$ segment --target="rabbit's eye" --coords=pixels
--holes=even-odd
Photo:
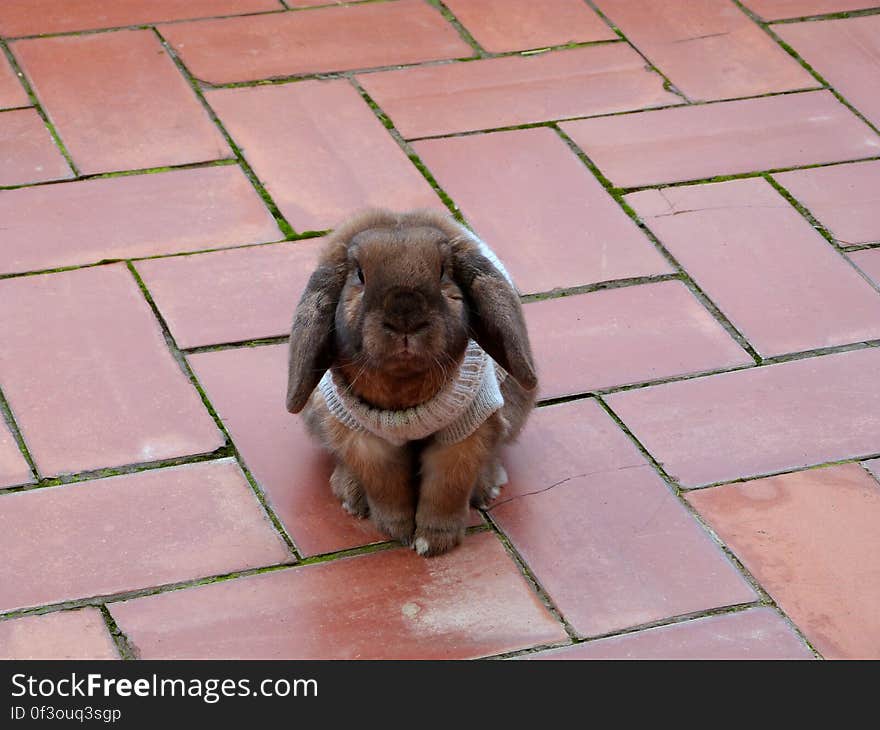
[[[365,283],[364,275],[362,269],[360,265],[357,265],[356,270],[357,276],[361,284]]]

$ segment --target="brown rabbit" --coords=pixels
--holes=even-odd
[[[428,210],[399,213],[377,209],[360,213],[332,232],[296,310],[290,340],[287,409],[294,414],[303,410],[308,427],[333,454],[337,462],[330,487],[348,512],[361,517],[369,515],[380,530],[426,556],[441,554],[458,544],[463,536],[470,504],[485,506],[507,480],[498,458],[499,446],[517,436],[534,404],[537,381],[519,298],[499,261],[475,235],[446,215]]]

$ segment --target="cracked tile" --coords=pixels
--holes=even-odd
[[[505,459],[510,481],[488,513],[509,538],[561,612],[581,636],[594,636],[694,611],[755,600],[755,594],[619,428],[594,400],[585,400],[540,408],[533,414],[516,446],[506,450]]]

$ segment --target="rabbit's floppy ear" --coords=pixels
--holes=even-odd
[[[289,361],[286,405],[289,412],[296,413],[301,411],[326,370],[332,362],[333,354],[335,312],[345,280],[345,266],[335,261],[324,261],[312,274],[295,312],[289,344]]]
[[[525,322],[518,294],[503,272],[492,263],[481,251],[477,243],[464,236],[451,242],[454,277],[464,295],[470,311],[470,325],[475,341],[526,390],[533,390],[538,384]]]

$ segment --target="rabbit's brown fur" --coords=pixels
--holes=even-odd
[[[519,298],[502,274],[480,252],[474,236],[449,217],[429,210],[399,214],[384,210],[368,210],[354,217],[331,234],[297,309],[291,334],[287,407],[292,413],[302,411],[308,427],[337,458],[330,486],[349,513],[370,517],[381,531],[427,555],[440,554],[455,546],[463,535],[470,503],[483,507],[497,494],[500,445],[516,437],[534,404],[537,383]],[[398,446],[372,433],[347,427],[331,413],[316,385],[328,367],[338,372],[352,393],[375,408],[398,411],[429,401],[455,376],[471,337],[510,375],[500,384],[505,404],[465,439],[448,445],[430,437]]]

